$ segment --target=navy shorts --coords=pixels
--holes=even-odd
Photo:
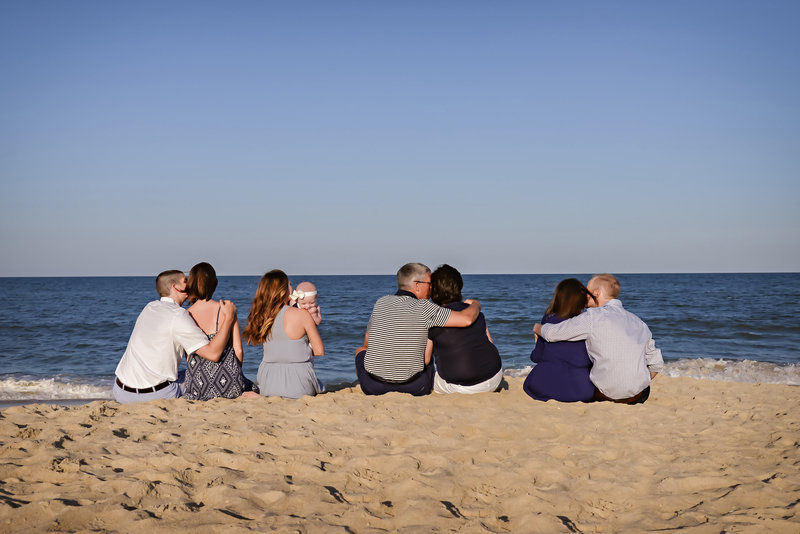
[[[398,392],[410,394],[416,396],[422,396],[430,394],[433,388],[434,368],[432,363],[427,366],[420,374],[403,383],[393,383],[383,381],[367,372],[365,368],[364,361],[366,351],[361,351],[356,356],[356,372],[359,383],[363,392],[367,395],[380,395],[391,392]]]

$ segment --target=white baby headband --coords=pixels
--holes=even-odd
[[[290,296],[290,300],[296,301],[303,298],[313,296],[317,294],[317,291],[310,291],[294,290]]]

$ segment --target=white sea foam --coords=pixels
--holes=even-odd
[[[753,383],[800,385],[800,364],[780,364],[747,360],[699,359],[680,359],[665,363],[664,375],[674,377],[683,376],[706,380]],[[63,401],[87,399],[111,399],[111,378],[99,379],[95,382],[89,382],[85,379],[57,377],[43,379],[39,378],[28,378],[11,377],[0,379],[0,401]],[[533,366],[526,366],[522,368],[505,368],[504,375],[512,377],[527,376]]]
[[[800,385],[800,364],[780,364],[747,360],[679,359],[674,361],[666,362],[664,372],[665,376],[686,376],[694,378],[719,381],[774,384]]]
[[[61,400],[84,399],[111,399],[110,381],[106,384],[99,384],[83,383],[72,381],[65,381],[57,378],[39,379],[30,379],[6,378],[0,380],[0,400],[31,400]]]
[[[779,364],[746,360],[701,359],[681,359],[665,362],[664,375],[674,377],[683,376],[707,380],[733,382],[775,384],[800,385],[800,364]],[[525,376],[530,372],[533,366],[527,366],[521,369],[506,369],[505,374],[512,377]]]

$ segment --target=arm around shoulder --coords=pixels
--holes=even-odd
[[[550,342],[559,341],[577,341],[584,340],[588,338],[592,328],[592,320],[588,311],[576,316],[565,320],[559,323],[549,323],[540,325],[537,323],[534,328],[534,332],[545,340]]]
[[[471,325],[476,320],[480,313],[481,308],[480,303],[476,300],[466,299],[468,300],[463,301],[469,305],[466,309],[459,311],[451,311],[450,315],[444,326],[449,327],[466,327]]]
[[[195,351],[200,356],[210,361],[217,362],[220,358],[226,345],[232,334],[234,325],[237,321],[236,313],[237,309],[235,305],[230,301],[220,301],[222,320],[219,330],[212,340],[205,346]]]

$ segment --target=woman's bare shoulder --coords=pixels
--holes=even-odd
[[[286,317],[293,317],[298,318],[302,317],[302,313],[309,313],[305,310],[292,306],[287,306],[285,314]]]
[[[311,317],[308,311],[304,309],[291,306],[288,306],[286,310],[284,318],[292,321],[303,321],[305,318],[305,316]]]
[[[219,309],[219,302],[212,300],[208,300],[206,301],[197,301],[188,308],[189,312],[201,328],[205,330],[214,326],[216,315]],[[205,324],[207,328],[203,328]]]
[[[201,301],[200,299],[188,307],[188,311],[200,313],[213,311],[215,312],[219,307],[219,302],[212,299]]]

